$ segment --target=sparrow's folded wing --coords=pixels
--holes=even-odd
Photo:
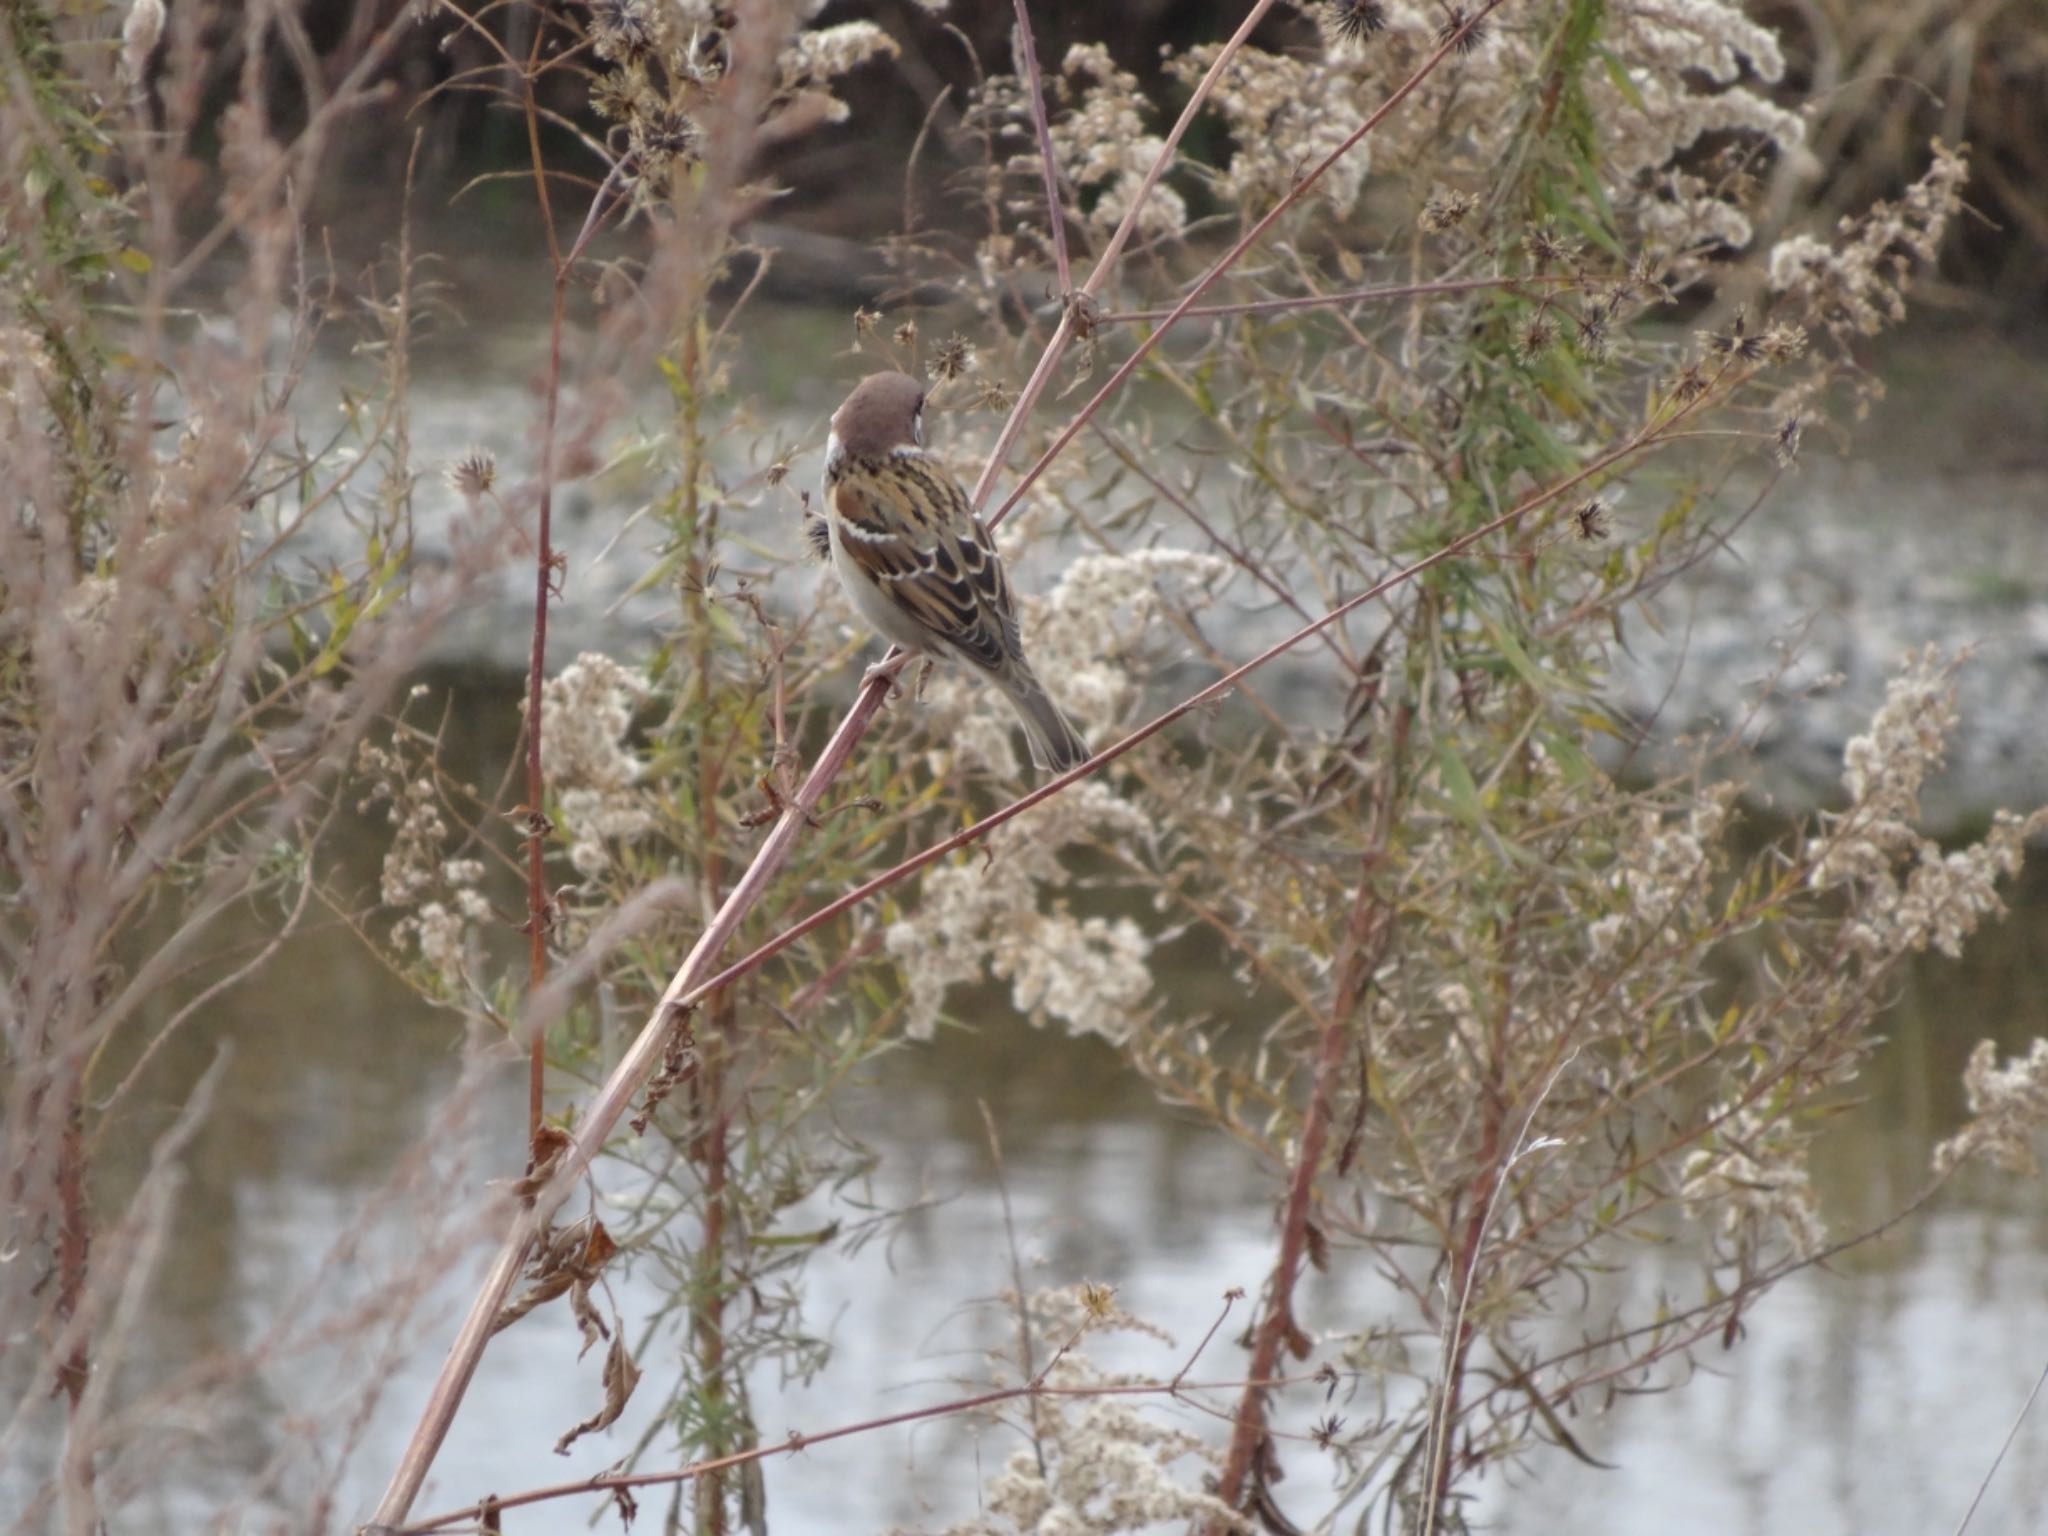
[[[1001,566],[985,528],[973,515],[961,488],[942,468],[908,456],[890,460],[884,472],[857,469],[841,477],[830,491],[841,523],[842,544],[853,560],[920,629],[988,671],[998,671],[1017,646],[1016,624]],[[884,505],[883,495],[900,492],[900,498]]]

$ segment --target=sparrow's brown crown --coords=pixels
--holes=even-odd
[[[921,414],[926,392],[916,379],[899,372],[886,372],[873,375],[859,383],[832,418],[831,429],[845,455],[856,460],[882,458],[901,447],[922,445]]]

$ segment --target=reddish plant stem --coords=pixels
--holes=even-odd
[[[1045,104],[1044,87],[1026,0],[1014,0],[1020,69],[1027,86],[1044,181],[1056,274],[1062,297],[1073,289],[1062,201],[1059,194],[1059,177]]]
[[[91,1217],[87,1189],[87,1158],[84,1143],[84,1069],[77,1056],[67,1053],[60,1068],[59,1096],[63,1107],[57,1170],[59,1216],[57,1316],[61,1325],[75,1331],[75,1340],[58,1371],[57,1386],[67,1398],[69,1413],[77,1415],[90,1375],[88,1332],[78,1316],[85,1306],[91,1244]],[[90,1477],[90,1462],[85,1463],[85,1476]]]
[[[545,812],[542,716],[549,604],[554,576],[551,531],[554,456],[562,366],[562,346],[569,270],[557,243],[539,134],[538,110],[532,76],[544,27],[536,25],[526,69],[520,72],[533,178],[547,240],[553,276],[549,358],[539,470],[539,493],[535,537],[536,576],[525,721],[527,912],[529,995],[537,993],[546,981],[550,903],[546,891],[544,862],[549,825]],[[540,1137],[544,1107],[545,1032],[536,1030],[529,1044],[527,1124],[528,1170],[541,1158]]]
[[[1454,295],[1492,289],[1515,290],[1546,285],[1580,286],[1584,280],[1574,276],[1532,274],[1371,286],[1336,292],[1213,306],[1198,306],[1184,310],[1158,309],[1106,313],[1097,317],[1096,324],[1163,321],[1174,319],[1223,318],[1321,308],[1395,299]]]
[[[1288,1386],[1310,1378],[1288,1378],[1263,1382],[1243,1380],[1187,1382],[1177,1377],[1173,1381],[1121,1382],[1079,1386],[1051,1386],[1039,1378],[1017,1386],[994,1389],[965,1398],[868,1419],[806,1436],[793,1430],[780,1442],[662,1472],[602,1475],[491,1498],[401,1526],[381,1528],[387,1536],[427,1536],[456,1524],[484,1519],[488,1507],[504,1510],[580,1495],[693,1481],[715,1470],[725,1470],[780,1455],[795,1454],[811,1446],[891,1427],[950,1417],[1022,1399],[1082,1399],[1120,1397],[1168,1396],[1210,1412],[1186,1394]]]
[[[1316,1062],[1283,1216],[1278,1256],[1263,1299],[1265,1309],[1256,1329],[1248,1375],[1253,1383],[1270,1379],[1285,1347],[1303,1353],[1308,1343],[1295,1318],[1293,1300],[1307,1246],[1315,1183],[1329,1138],[1338,1082],[1352,1040],[1362,1029],[1352,1022],[1382,956],[1389,915],[1374,893],[1372,878],[1391,830],[1396,784],[1390,769],[1377,787],[1373,838],[1362,861],[1346,931],[1336,990],[1322,1028]],[[1216,1497],[1233,1510],[1243,1510],[1255,1485],[1262,1484],[1269,1392],[1252,1385],[1242,1393]],[[1405,722],[1396,729],[1394,753],[1397,761],[1407,738]],[[1222,1536],[1221,1529],[1212,1522],[1206,1528]]]
[[[713,1409],[722,1402],[726,1351],[723,1331],[724,1265],[729,1133],[725,1096],[726,1060],[731,1042],[730,993],[719,994],[712,1008],[713,1024],[701,1037],[705,1050],[697,1080],[698,1116],[703,1127],[692,1150],[703,1180],[703,1223],[697,1263],[699,1294],[694,1303],[692,1324],[698,1358],[699,1391]],[[695,1501],[695,1527],[700,1536],[725,1536],[724,1468],[709,1468]],[[723,1423],[724,1415],[713,1411],[704,1416],[710,1423]]]
[[[578,1179],[586,1173],[637,1092],[660,1064],[671,1022],[687,997],[701,1002],[697,984],[783,864],[827,786],[836,779],[887,693],[889,679],[878,676],[860,695],[750,865],[682,963],[642,1029],[579,1120],[555,1174],[525,1207],[514,1209],[508,1233],[465,1318],[370,1527],[394,1528],[404,1519],[445,1437],[491,1334],[496,1314],[517,1278],[531,1244]]]

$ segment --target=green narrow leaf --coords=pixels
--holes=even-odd
[[[1458,756],[1447,738],[1439,738],[1436,748],[1439,771],[1454,815],[1466,825],[1476,827],[1484,823],[1484,813],[1476,785],[1463,759]]]
[[[1479,616],[1482,626],[1495,646],[1521,679],[1541,697],[1548,698],[1554,689],[1554,681],[1540,669],[1512,633],[1488,614],[1481,612]]]
[[[1613,51],[1604,45],[1596,45],[1596,52],[1601,60],[1609,79],[1623,99],[1635,110],[1647,117],[1649,113],[1648,106],[1623,63]]]

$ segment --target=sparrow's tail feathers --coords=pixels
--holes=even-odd
[[[1076,729],[1033,677],[1027,676],[1006,691],[1024,727],[1032,763],[1038,769],[1059,773],[1080,765],[1089,759],[1091,751]]]

